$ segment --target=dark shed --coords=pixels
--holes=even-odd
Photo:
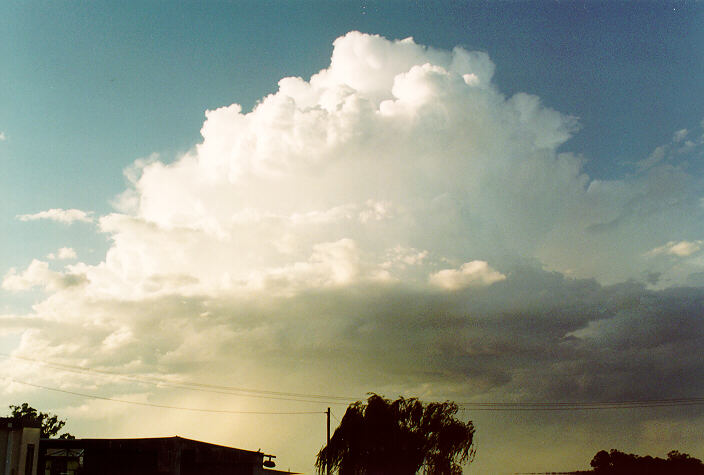
[[[42,439],[40,446],[40,467],[44,468],[44,475],[195,475],[201,474],[218,475],[262,475],[270,472],[263,467],[264,453],[217,445],[179,437],[162,438],[120,439]]]

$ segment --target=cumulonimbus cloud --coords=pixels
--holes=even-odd
[[[558,150],[578,128],[575,118],[545,107],[537,97],[522,92],[506,98],[491,81],[495,67],[487,54],[456,48],[448,52],[422,46],[409,39],[394,41],[353,31],[335,41],[330,66],[309,78],[283,78],[276,92],[265,97],[248,113],[235,104],[207,112],[202,129],[203,142],[168,164],[155,157],[137,161],[127,174],[131,184],[120,200],[122,211],[101,217],[97,223],[113,244],[99,265],[78,264],[54,271],[46,262],[34,261],[27,270],[7,273],[3,285],[14,291],[39,286],[52,292],[52,320],[61,314],[61,292],[70,292],[72,305],[80,298],[138,303],[146,299],[177,298],[248,299],[283,298],[351,288],[377,292],[402,286],[430,294],[506,286],[516,265],[530,262],[574,277],[595,278],[605,284],[657,274],[664,283],[702,271],[695,260],[684,266],[648,258],[677,232],[696,236],[700,227],[684,217],[703,213],[694,198],[696,179],[671,164],[655,164],[641,176],[609,181],[591,180],[582,170],[583,159]],[[55,209],[19,217],[23,220],[92,221],[90,212]],[[680,202],[677,214],[662,203]],[[666,252],[685,252],[682,242]],[[651,227],[654,222],[671,222],[670,226]]]
[[[576,118],[548,108],[533,94],[504,95],[492,81],[495,66],[486,53],[428,48],[408,39],[396,41],[354,31],[336,40],[329,67],[308,78],[285,78],[248,113],[235,103],[206,113],[201,143],[172,161],[139,161],[128,171],[129,187],[118,200],[120,211],[98,218],[98,229],[110,238],[112,245],[99,265],[78,263],[59,270],[40,260],[5,275],[3,287],[15,291],[41,286],[49,295],[23,317],[33,323],[22,335],[18,351],[146,373],[159,371],[263,384],[262,377],[300,391],[315,383],[337,393],[367,385],[432,397],[580,398],[589,399],[666,397],[655,385],[637,385],[647,374],[667,379],[680,396],[700,390],[704,365],[692,356],[703,338],[700,314],[701,289],[666,289],[704,271],[704,262],[653,258],[653,250],[682,254],[703,235],[704,210],[699,204],[702,180],[680,163],[703,144],[684,144],[698,132],[676,133],[677,152],[659,155],[623,179],[593,180],[583,172],[584,158],[565,151],[578,127]],[[19,218],[91,221],[90,214],[77,210],[52,210]],[[647,275],[660,275],[657,289],[640,282]],[[665,331],[673,317],[680,326]],[[675,378],[688,372],[693,381]]]

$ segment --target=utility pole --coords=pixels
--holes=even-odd
[[[329,447],[330,441],[330,422],[331,410],[329,406],[326,411],[327,417],[327,430],[326,455],[327,455],[326,459],[326,463],[327,475],[330,475],[331,471],[330,466],[330,451]]]

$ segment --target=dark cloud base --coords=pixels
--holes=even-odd
[[[334,372],[340,385],[376,391],[378,385],[409,389],[427,385],[436,396],[477,399],[502,397],[508,400],[599,401],[696,397],[704,393],[704,360],[700,357],[704,341],[704,288],[687,287],[652,290],[635,281],[605,287],[590,279],[573,279],[524,265],[505,271],[507,279],[489,286],[454,292],[437,292],[402,284],[391,284],[311,291],[296,296],[259,299],[158,298],[149,304],[99,301],[82,310],[97,317],[90,323],[32,321],[34,337],[41,337],[47,354],[62,352],[64,358],[90,362],[97,367],[134,368],[141,372],[223,376],[229,361],[245,362],[270,374],[300,373],[314,379]],[[110,349],[105,341],[120,328],[133,338]],[[71,334],[77,353],[67,352],[66,339]]]

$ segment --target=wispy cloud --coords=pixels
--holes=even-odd
[[[17,215],[17,218],[22,221],[50,220],[60,222],[66,224],[70,224],[74,222],[93,222],[92,212],[87,212],[76,209],[60,209],[56,208],[32,214]]]
[[[700,240],[694,241],[671,241],[662,246],[656,247],[646,253],[646,255],[651,256],[661,255],[663,254],[672,255],[680,257],[687,257],[700,251],[704,245],[704,241]]]
[[[687,136],[689,132],[687,129],[680,129],[673,134],[673,142],[680,142],[684,140]]]
[[[666,163],[671,164],[678,164],[683,160],[692,159],[699,160],[704,151],[704,120],[703,120],[699,131],[691,131],[687,129],[681,129],[674,132],[671,140],[669,143],[657,146],[647,158],[636,162],[638,169],[642,171],[648,170],[657,165]]]

